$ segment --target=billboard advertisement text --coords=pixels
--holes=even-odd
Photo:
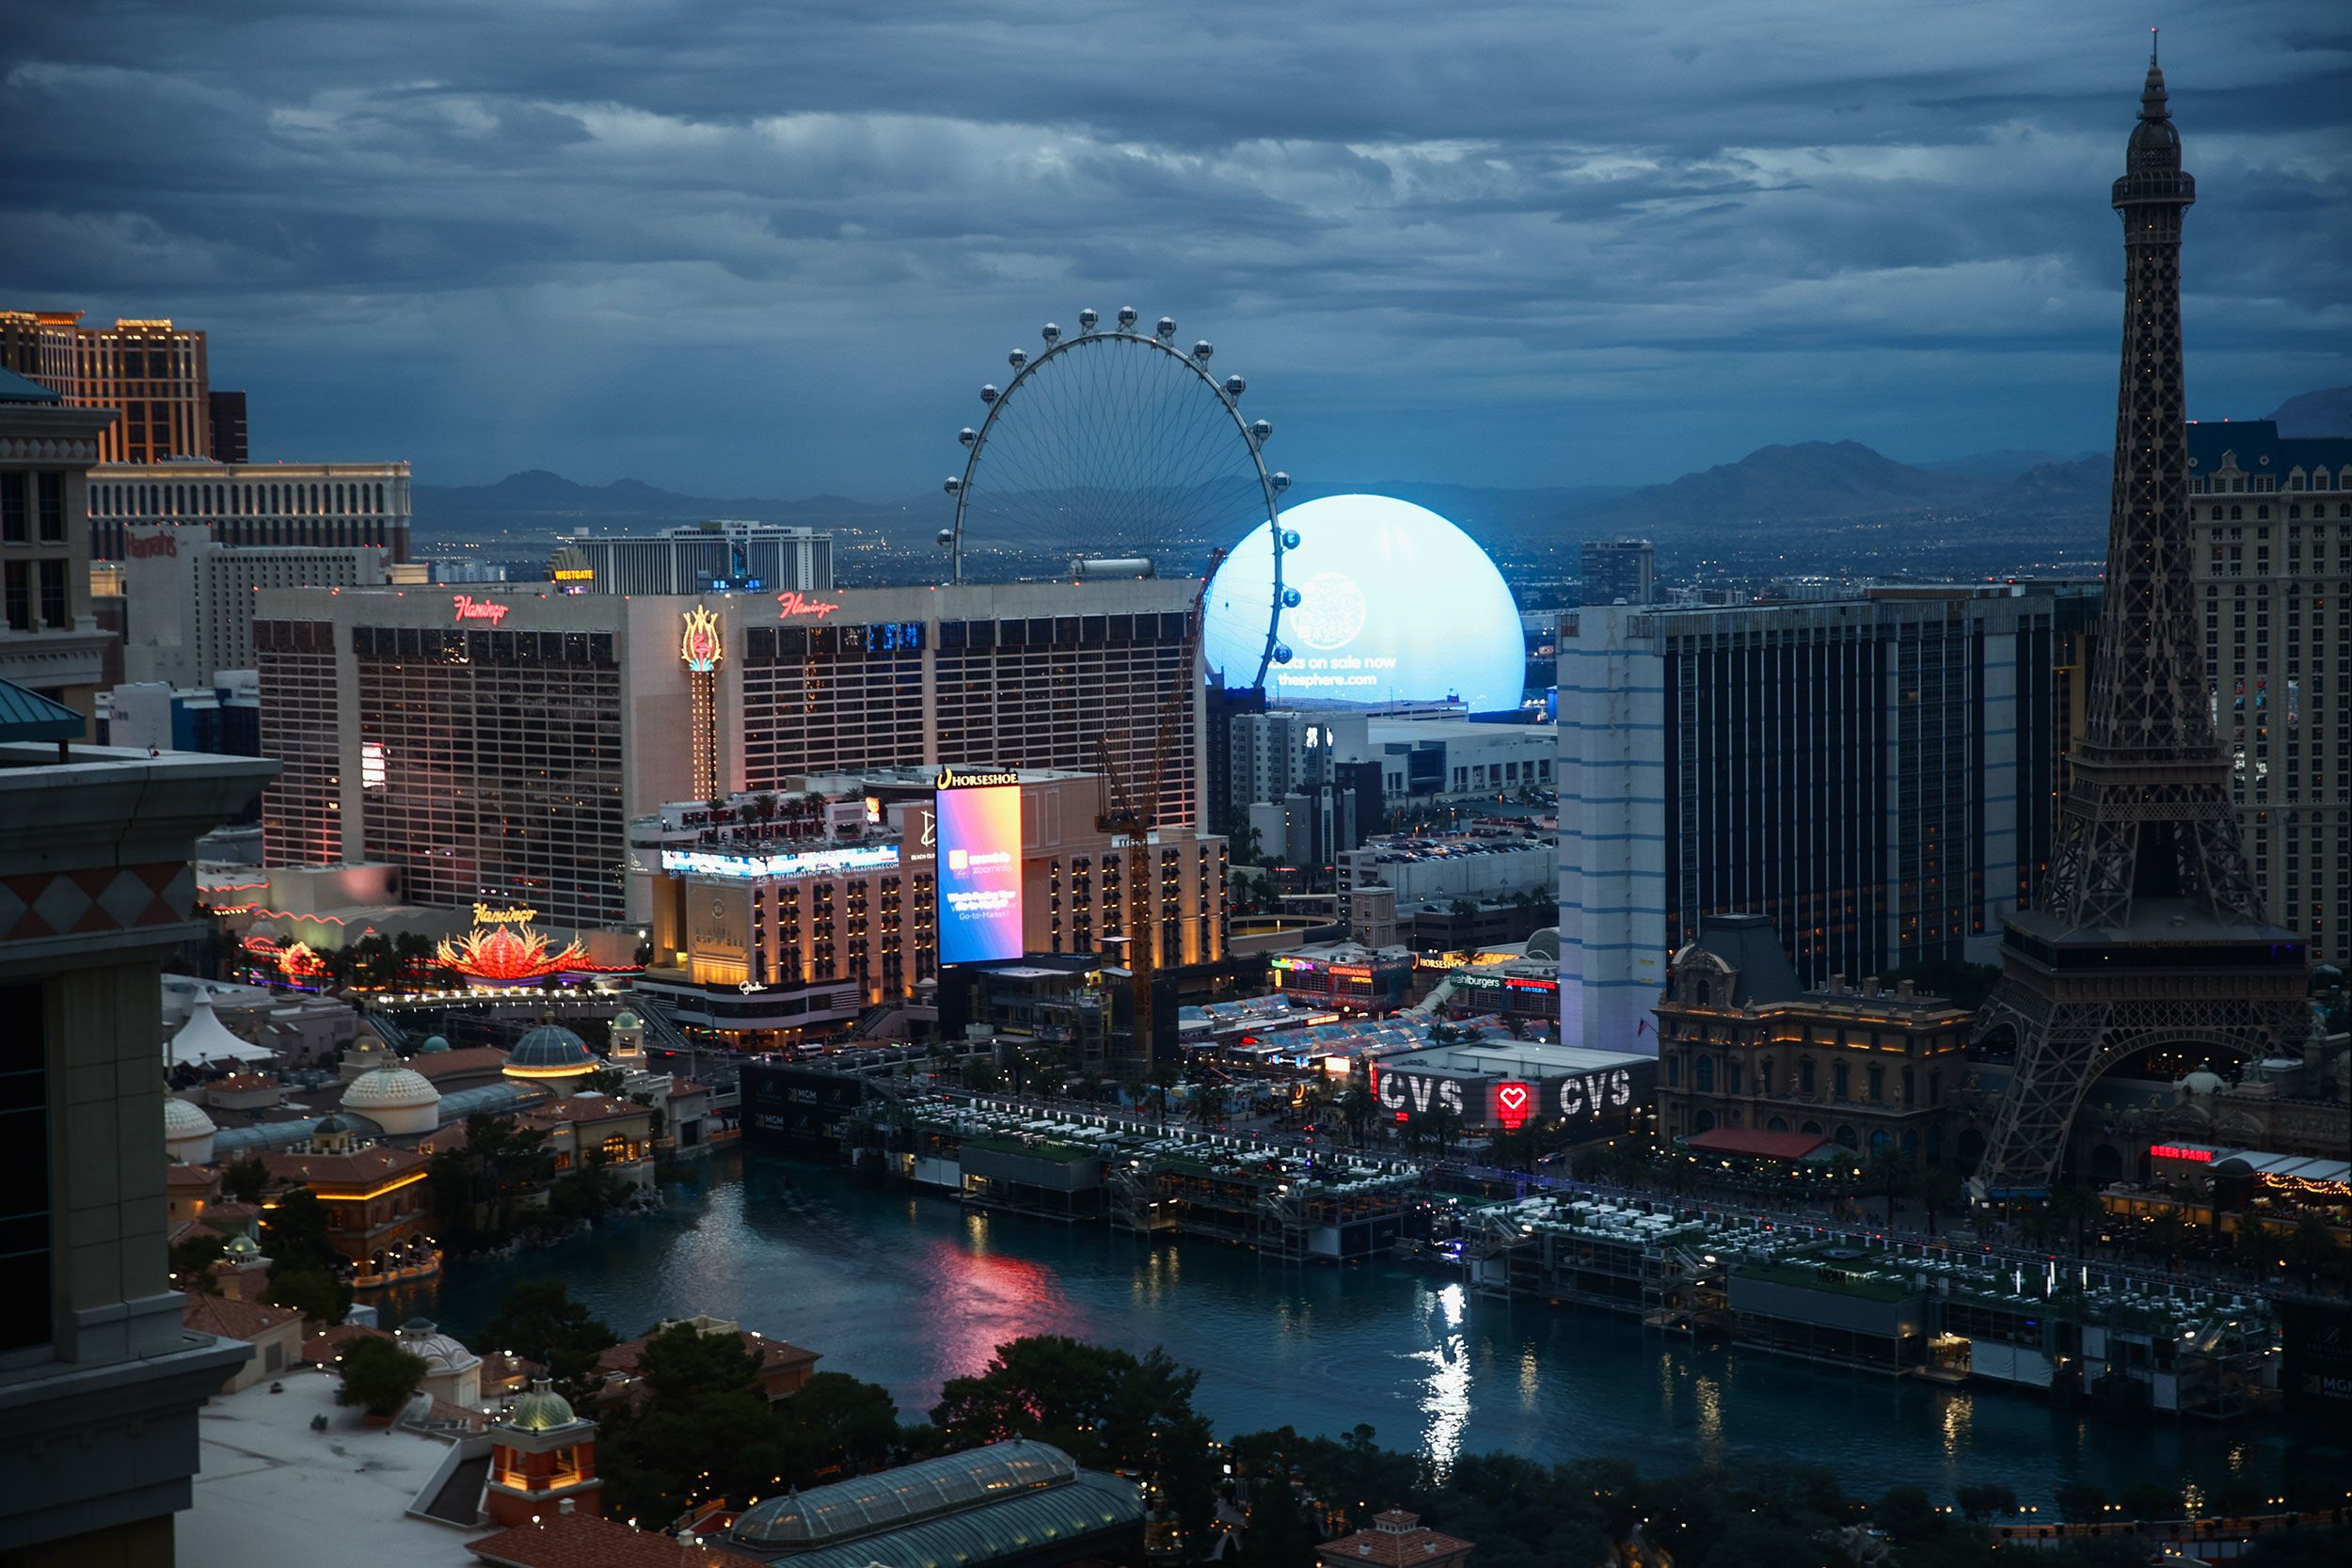
[[[941,789],[935,794],[939,960],[944,965],[1012,959],[1023,955],[1021,792],[1017,784]]]

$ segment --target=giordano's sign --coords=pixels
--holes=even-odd
[[[684,613],[680,651],[681,660],[691,673],[710,673],[723,658],[723,641],[716,613],[699,605]]]

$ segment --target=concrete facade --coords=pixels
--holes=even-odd
[[[0,386],[0,677],[63,704],[88,719],[94,717],[96,694],[106,685],[106,655],[113,637],[96,620],[88,587],[87,473],[116,416],[110,410],[69,407],[57,394],[13,378]]]
[[[10,1023],[0,1037],[0,1069],[11,1082],[0,1135],[33,1158],[37,1178],[11,1190],[2,1246],[9,1299],[0,1321],[0,1556],[24,1561],[167,1566],[172,1560],[171,1513],[187,1506],[197,1458],[196,1409],[249,1351],[183,1328],[183,1298],[168,1288],[158,969],[163,957],[199,934],[189,855],[196,836],[245,806],[271,771],[266,763],[79,749],[62,762],[52,744],[0,744],[0,1002]]]

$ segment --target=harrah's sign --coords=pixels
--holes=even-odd
[[[501,623],[511,609],[510,605],[493,600],[479,599],[464,594],[453,595],[453,622],[485,621],[495,626]]]
[[[822,619],[841,608],[838,603],[815,600],[805,596],[798,591],[788,591],[776,595],[781,618],[809,617]]]
[[[139,559],[165,556],[177,558],[177,530],[144,536],[126,534],[122,542],[126,557]]]

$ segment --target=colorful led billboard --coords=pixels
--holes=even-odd
[[[957,775],[943,772],[935,796],[939,961],[944,965],[1016,959],[1024,954],[1021,795],[1018,783],[969,783],[965,780],[1007,778],[1003,775]]]

